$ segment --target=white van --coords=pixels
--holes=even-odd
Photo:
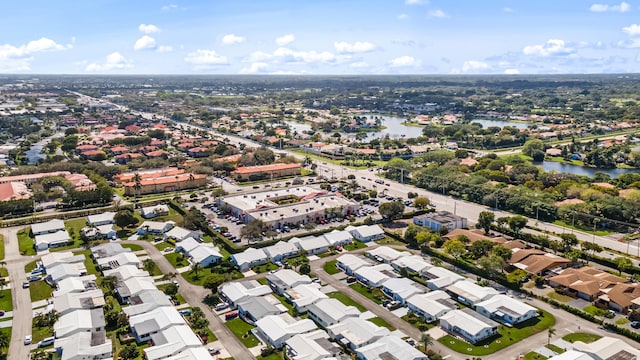
[[[55,339],[54,337],[48,337],[42,340],[38,343],[38,347],[44,347],[55,344],[54,343]]]

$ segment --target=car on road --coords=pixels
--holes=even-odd
[[[22,287],[26,289],[27,288],[29,288],[30,284],[30,282],[28,281],[24,281],[22,285]]]
[[[640,328],[640,321],[632,321],[630,324],[631,327],[636,329]]]
[[[4,316],[5,315],[5,311],[4,310],[0,310],[0,316]]]
[[[30,335],[26,335],[24,341],[24,345],[30,345],[32,342],[32,335],[28,334]]]
[[[210,347],[209,349],[208,347],[208,352],[213,355],[219,354],[220,353],[220,349],[216,347]]]
[[[51,345],[53,345],[55,340],[55,337],[51,336],[53,337],[48,337],[42,340],[38,343],[38,347],[45,347]]]

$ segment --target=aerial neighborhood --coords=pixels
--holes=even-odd
[[[74,81],[45,76],[0,78],[0,172],[0,206],[2,245],[0,257],[0,350],[11,359],[119,359],[176,360],[231,359],[351,360],[524,359],[585,360],[640,358],[640,294],[640,141],[636,117],[610,118],[628,103],[600,104],[601,117],[588,121],[554,81],[533,77],[523,90],[499,79],[487,82],[482,92],[466,92],[483,80],[461,78],[435,86],[425,80],[379,79],[369,85],[353,79],[312,80],[272,78],[266,86],[251,80],[220,82],[205,77],[188,80],[132,78],[118,86],[91,77]],[[594,93],[606,93],[609,88],[587,77],[580,85]],[[611,77],[608,82],[630,92],[637,84]],[[569,102],[567,108],[554,106],[545,91]],[[533,112],[519,101],[523,96],[536,105]]]

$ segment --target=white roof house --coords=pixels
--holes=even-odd
[[[104,330],[105,323],[104,312],[102,308],[97,308],[93,309],[79,309],[60,316],[54,325],[54,334],[56,338],[63,338],[79,332],[92,331],[99,331]]]
[[[127,252],[131,252],[131,248],[124,248],[120,243],[114,242],[105,243],[91,248],[92,257],[95,259],[103,258],[113,256],[117,254]]]
[[[71,277],[60,280],[57,284],[57,290],[53,291],[53,296],[56,297],[61,296],[67,293],[71,293],[89,291],[98,288],[96,281],[97,277],[93,274],[77,277]]]
[[[397,336],[385,336],[374,343],[356,349],[357,358],[360,360],[383,360],[395,358],[395,359],[410,360],[427,360],[427,355],[419,351]]]
[[[311,278],[307,275],[302,275],[293,270],[289,269],[282,269],[267,275],[266,278],[273,291],[281,295],[287,290],[299,285],[312,283]]]
[[[129,322],[131,330],[135,337],[137,342],[140,343],[149,340],[152,334],[163,330],[171,326],[187,324],[179,312],[173,307],[160,307],[145,313],[133,316],[129,318]]]
[[[176,244],[176,250],[184,253],[189,256],[192,263],[201,263],[199,264],[206,267],[219,261],[223,258],[218,248],[210,243],[202,243],[191,237],[189,237]]]
[[[41,259],[42,266],[46,269],[59,264],[64,263],[68,263],[72,264],[77,263],[84,263],[85,259],[85,256],[81,254],[77,255],[73,255],[73,253],[69,251],[63,252],[54,252],[44,255]]]
[[[412,255],[408,256],[404,256],[392,261],[391,264],[397,271],[399,271],[404,268],[411,272],[415,272],[419,274],[425,270],[432,267],[425,259],[418,255]]]
[[[239,302],[251,297],[261,296],[269,294],[272,292],[269,286],[260,284],[257,280],[250,280],[248,281],[230,282],[222,285],[219,289],[220,295],[228,302],[231,307],[235,308]]]
[[[140,211],[143,218],[148,219],[153,218],[157,216],[167,215],[169,214],[169,210],[168,206],[163,204],[158,204],[160,205],[156,205],[147,207],[143,207]]]
[[[312,255],[327,252],[329,249],[330,243],[322,236],[308,236],[310,237],[298,238],[294,238],[289,241],[289,243],[296,245],[299,250],[304,251],[309,255]]]
[[[499,293],[498,291],[491,287],[484,287],[476,284],[468,279],[464,281],[459,281],[446,287],[446,291],[455,299],[467,305],[473,306],[482,301],[486,300]]]
[[[206,348],[202,347],[197,347],[193,348],[188,348],[179,353],[165,358],[164,360],[209,360],[211,357],[211,355]]]
[[[132,252],[124,252],[108,257],[97,259],[96,261],[100,269],[114,269],[122,266],[129,265],[140,267],[141,262],[137,256]]]
[[[200,246],[202,243],[191,237],[188,237],[177,243],[176,242],[176,246],[175,251],[180,252],[187,254],[191,251]]]
[[[148,277],[131,277],[123,281],[119,281],[117,285],[115,290],[117,295],[122,302],[128,303],[130,298],[131,297],[136,295],[143,291],[148,290],[157,289],[154,283],[152,278],[147,276]]]
[[[249,247],[243,252],[231,255],[231,259],[239,268],[243,272],[249,270],[253,266],[260,264],[266,263],[268,258],[263,250]]]
[[[54,348],[60,353],[60,360],[66,360],[102,359],[108,359],[112,357],[112,343],[103,330],[96,332],[79,332],[64,338],[55,339]]]
[[[384,236],[384,231],[377,225],[361,225],[356,227],[350,226],[345,229],[345,230],[349,231],[352,236],[358,240],[362,242],[367,242],[383,238]]]
[[[321,286],[316,283],[311,283],[309,284],[304,284],[296,286],[290,289],[285,291],[284,296],[293,304],[295,309],[300,313],[306,312],[308,306],[322,299],[328,298],[328,296],[320,290]]]
[[[529,319],[534,318],[538,315],[537,309],[534,307],[503,294],[499,294],[493,296],[486,300],[475,304],[477,312],[492,319],[510,326],[520,323]]]
[[[176,355],[190,348],[202,347],[202,343],[188,325],[176,325],[163,330],[155,334],[151,335],[151,339],[154,345],[143,350],[147,360],[156,360],[165,358]]]
[[[141,269],[134,265],[124,265],[114,269],[108,269],[103,271],[104,276],[115,276],[118,280],[123,281],[133,277],[149,277],[150,275],[148,272]]]
[[[549,360],[596,360],[595,358],[586,353],[579,351],[571,349],[566,351],[565,352],[551,357],[547,359]]]
[[[101,214],[91,215],[87,216],[87,224],[90,225],[101,226],[99,225],[113,224],[113,219],[115,215],[115,212],[106,212]]]
[[[141,235],[148,234],[163,234],[167,232],[175,226],[175,223],[172,221],[161,222],[153,221],[144,221],[138,228],[137,233]]]
[[[285,343],[285,351],[288,359],[295,360],[319,360],[331,358],[339,354],[342,349],[329,341],[329,335],[323,330],[318,329],[314,331],[303,334],[296,335],[289,339]]]
[[[145,313],[160,307],[174,307],[169,296],[168,296],[158,289],[152,290],[144,290],[129,299],[130,306],[121,308],[124,313],[131,317],[136,315]]]
[[[326,233],[322,235],[327,241],[331,246],[335,246],[347,244],[352,243],[353,237],[348,231],[344,230],[333,230],[333,231]]]
[[[60,231],[65,230],[64,221],[59,219],[53,219],[46,222],[40,223],[36,223],[31,225],[31,233],[35,236],[48,233],[52,233]]]
[[[469,342],[474,344],[497,334],[498,323],[479,314],[468,308],[466,308],[459,310],[453,310],[440,317],[440,327],[444,330],[462,337]]]
[[[430,323],[435,321],[443,315],[457,308],[456,302],[445,292],[441,290],[436,290],[425,294],[418,294],[408,298],[406,302],[408,309],[414,313],[424,318],[426,322]]]
[[[579,341],[574,342],[573,345],[574,349],[583,352],[594,355],[594,359],[640,359],[640,350],[626,342],[620,339],[606,336],[590,343],[586,343]]]
[[[398,301],[404,304],[406,300],[414,295],[419,294],[425,293],[429,290],[427,288],[407,278],[390,278],[382,284],[382,290],[384,294],[392,298],[393,300]]]
[[[53,309],[57,311],[60,316],[79,309],[87,309],[100,308],[105,305],[104,293],[99,289],[94,289],[84,292],[70,292],[57,296],[53,298]]]
[[[263,248],[264,252],[271,261],[276,262],[286,258],[296,256],[298,253],[298,247],[294,244],[282,241],[279,241],[273,245]]]
[[[353,318],[348,318],[336,324],[329,326],[327,330],[331,338],[342,343],[344,345],[348,346],[352,349],[356,349],[375,342],[384,337],[390,334],[390,332],[387,328],[379,326],[367,320],[357,317],[351,317]]]
[[[309,315],[309,318],[313,320],[322,327],[326,328],[343,320],[350,317],[357,317],[360,315],[360,311],[356,307],[344,305],[343,303],[336,299],[332,298],[322,299],[306,307]]]
[[[427,280],[427,285],[430,289],[435,290],[442,289],[456,282],[464,279],[464,277],[447,269],[440,267],[436,267],[434,266],[423,271],[422,276],[424,278]]]
[[[71,264],[67,263],[61,263],[47,268],[47,276],[45,279],[49,284],[56,285],[60,281],[72,277],[79,277],[87,274],[87,270],[84,263],[75,263]]]
[[[256,327],[254,330],[254,334],[275,348],[281,348],[287,340],[296,335],[305,333],[316,329],[317,328],[314,322],[308,319],[295,320],[289,314],[284,314],[280,315],[270,315],[261,319],[256,322]]]
[[[47,233],[36,235],[34,241],[35,247],[37,251],[43,251],[48,249],[52,247],[62,246],[66,244],[72,240],[66,230],[62,230],[55,232],[51,233]]]
[[[374,249],[366,251],[367,255],[372,258],[379,262],[389,263],[400,258],[412,255],[408,252],[401,252],[389,247],[385,246],[381,246]]]
[[[198,231],[194,231],[177,226],[166,232],[164,236],[165,240],[172,239],[178,242],[188,238],[198,239],[202,239],[202,233]]]
[[[238,303],[238,313],[241,318],[249,324],[253,324],[257,321],[269,315],[278,315],[287,312],[287,308],[276,298],[270,294],[270,295],[248,298]]]
[[[361,267],[355,271],[356,280],[367,286],[376,288],[382,286],[384,282],[392,278],[396,278],[400,276],[397,273],[393,271],[393,268],[389,264],[383,263],[378,265]]]
[[[369,259],[356,255],[347,253],[347,254],[342,255],[337,258],[336,266],[343,271],[348,275],[352,275],[355,271],[362,267],[367,266],[371,266],[375,263]]]

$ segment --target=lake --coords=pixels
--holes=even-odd
[[[506,126],[510,126],[514,127],[518,129],[525,129],[529,127],[529,124],[523,123],[514,122],[503,120],[498,120],[478,119],[473,119],[470,123],[477,123],[482,125],[483,129],[486,129],[490,127],[497,127],[502,128]]]
[[[640,170],[636,169],[624,169],[620,168],[608,169],[601,169],[586,167],[570,164],[555,162],[546,161],[542,162],[534,162],[533,164],[537,166],[541,166],[544,170],[548,172],[553,171],[570,173],[581,176],[583,175],[591,177],[594,177],[597,172],[605,173],[611,176],[611,178],[615,178],[621,174],[630,173],[640,173]]]
[[[41,140],[31,146],[29,150],[25,151],[25,156],[28,160],[28,165],[33,165],[37,164],[41,160],[46,159],[46,154],[44,154],[43,149],[54,137],[60,137],[64,136],[64,133],[56,133],[51,136]]]
[[[381,139],[388,135],[390,139],[395,139],[404,137],[407,138],[415,138],[421,136],[423,127],[419,126],[407,126],[402,123],[407,119],[398,117],[379,115],[380,114],[365,115],[365,117],[370,120],[374,120],[376,116],[382,119],[381,125],[387,127],[381,131],[371,132],[367,132],[366,142],[376,138]]]
[[[300,133],[307,132],[312,130],[312,126],[304,123],[302,123],[291,121],[284,121],[284,122],[291,130],[291,132],[295,132]]]

